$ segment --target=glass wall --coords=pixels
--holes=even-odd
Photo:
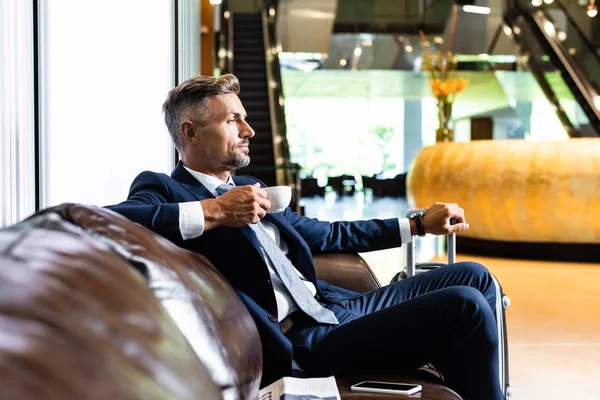
[[[68,201],[104,205],[120,202],[126,198],[130,184],[137,174],[144,170],[170,172],[174,162],[174,151],[162,117],[161,106],[175,79],[173,1],[119,0],[40,0],[40,36],[41,138],[42,208]]]
[[[287,133],[292,161],[300,165],[304,174],[318,178],[322,187],[326,182],[326,177],[343,175],[393,177],[405,171],[421,147],[435,144],[438,125],[438,112],[436,101],[432,96],[428,75],[420,72],[381,70],[316,70],[309,72],[288,69],[281,72],[286,100]],[[455,140],[463,142],[471,139],[471,118],[484,117],[493,119],[493,139],[523,139],[535,141],[568,140],[568,136],[534,77],[528,72],[498,71],[459,71],[459,75],[469,81],[469,85],[457,96],[453,106]],[[565,98],[562,103],[571,105],[576,114],[574,101]],[[420,136],[415,140],[413,134]]]
[[[317,178],[323,186],[328,176],[350,175],[357,176],[365,175],[370,176],[386,171],[401,170],[403,165],[403,128],[402,119],[397,116],[404,114],[403,98],[356,98],[312,97],[310,98],[287,98],[286,103],[287,132],[292,161],[301,165],[303,174]]]
[[[35,212],[35,182],[34,91],[33,56],[33,2],[18,0],[1,0],[0,5],[0,228],[15,223]]]

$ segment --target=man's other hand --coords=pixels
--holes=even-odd
[[[257,223],[265,216],[271,205],[267,199],[267,194],[265,190],[261,188],[259,183],[252,185],[234,187],[216,199],[208,199],[201,202],[203,207],[205,222],[205,230],[213,228],[217,226],[241,227]]]
[[[460,208],[457,204],[449,203],[441,203],[439,202],[429,207],[427,211],[423,217],[423,221],[426,233],[438,235],[445,235],[463,231],[469,228],[469,226],[466,222],[464,214],[464,209]]]

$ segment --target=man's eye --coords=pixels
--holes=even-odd
[[[235,123],[235,119],[231,119],[226,122],[230,124],[232,123]]]

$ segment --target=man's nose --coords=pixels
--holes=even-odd
[[[243,121],[243,126],[241,130],[240,131],[240,137],[245,138],[251,138],[255,136],[255,132],[249,124],[245,121]]]

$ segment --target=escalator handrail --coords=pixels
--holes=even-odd
[[[523,16],[532,20],[538,28],[558,58],[563,67],[573,81],[578,90],[585,99],[597,120],[600,121],[600,111],[595,107],[594,96],[599,96],[595,88],[589,81],[579,66],[576,65],[566,53],[563,45],[554,37],[546,32],[543,26],[543,22],[539,18],[544,18],[552,22],[552,19],[546,11],[542,8],[535,9],[535,12],[529,12],[529,10],[524,10],[517,0],[513,0],[513,5],[515,3]],[[591,121],[593,126],[598,126]]]
[[[561,0],[555,0],[555,2],[564,14],[570,26],[572,26],[577,32],[578,36],[584,44],[588,51],[593,54],[600,65],[600,57],[597,52],[595,48],[581,29],[576,22],[569,13],[568,9],[562,4]],[[530,9],[525,8],[520,4],[519,0],[512,0],[513,5],[520,13],[525,14],[532,14],[533,7],[529,7]],[[551,16],[547,11],[544,6],[541,6],[536,8],[537,11],[543,11],[546,18],[554,23],[554,20]]]
[[[574,20],[569,13],[567,9],[560,0],[554,0],[558,6],[563,12],[567,19],[569,23],[577,32],[582,41],[586,46],[588,51],[593,54],[596,59],[600,65],[600,57],[594,47],[585,34]]]
[[[573,123],[568,116],[558,99],[555,92],[545,78],[544,73],[540,68],[535,57],[528,62],[530,70],[538,83],[541,89],[555,109],[556,114],[564,128],[570,137],[581,137],[581,132],[574,127]],[[524,20],[531,16],[520,7],[514,6],[517,0],[506,0],[505,7],[506,12],[504,16],[505,22],[509,25],[513,25],[515,20],[511,19],[519,15]],[[523,39],[526,37],[533,39],[533,33],[529,24],[524,24],[521,33],[514,37],[528,53],[533,54],[533,49],[529,44],[529,40]],[[511,9],[510,3],[514,3]]]
[[[223,72],[231,74],[234,74],[234,64],[233,60],[234,42],[234,31],[233,27],[234,21],[234,16],[230,8],[228,0],[222,0],[220,11],[220,24],[221,28],[220,33],[220,42],[218,46],[216,46],[216,55],[218,60],[224,59],[224,63],[220,64]],[[219,48],[225,49],[225,53],[224,57],[220,56]],[[225,13],[228,12],[229,17],[225,19]]]
[[[277,166],[285,166],[290,164],[290,158],[285,129],[285,114],[283,105],[279,105],[279,98],[283,97],[282,84],[278,55],[273,53],[275,37],[275,26],[269,22],[269,8],[277,6],[277,1],[270,1],[265,1],[261,10],[261,15],[265,50],[266,70],[268,84],[269,104],[271,119],[272,134],[275,158]],[[277,168],[277,178],[278,184],[287,185],[291,184],[293,180],[291,174],[286,172],[287,168]],[[269,82],[275,82],[274,86]]]

